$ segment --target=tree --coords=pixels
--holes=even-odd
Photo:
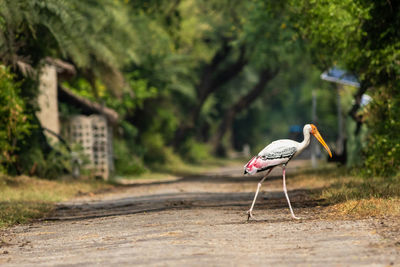
[[[301,48],[298,41],[294,39],[295,33],[289,23],[287,14],[285,12],[285,3],[271,3],[266,1],[258,0],[252,1],[247,5],[248,11],[244,17],[245,22],[239,40],[247,44],[249,51],[247,55],[249,63],[248,65],[258,73],[258,82],[251,86],[247,84],[251,89],[243,90],[242,95],[238,98],[225,110],[214,138],[214,151],[224,151],[222,144],[222,140],[226,132],[231,129],[233,121],[237,115],[251,106],[251,104],[263,95],[267,88],[267,84],[271,82],[277,75],[280,68],[295,63],[290,61]],[[277,88],[268,95],[272,96],[277,92]]]
[[[221,50],[216,53],[209,65],[204,66],[199,83],[196,87],[196,92],[197,100],[188,117],[189,118],[187,123],[182,125],[177,131],[174,139],[173,146],[178,147],[179,145],[190,132],[194,130],[204,104],[211,94],[218,90],[225,84],[237,76],[243,69],[247,62],[245,55],[245,48],[243,45],[240,49],[239,54],[233,62],[229,63],[224,62],[228,56],[231,49],[226,43],[223,43]],[[222,70],[218,70],[224,64],[225,63]]]
[[[111,88],[115,87],[116,77],[120,76],[119,69],[124,64],[137,58],[133,50],[136,43],[135,33],[132,27],[128,26],[130,21],[124,4],[118,1],[107,0],[97,1],[92,0],[86,1],[74,1],[48,0],[42,1],[12,0],[4,0],[0,7],[0,58],[3,64],[9,65],[24,72],[39,65],[46,56],[62,57],[73,62],[79,68],[86,72],[89,79],[93,76],[101,78]]]
[[[390,120],[388,114],[397,114],[398,110],[388,102],[396,102],[398,97],[396,93],[399,88],[398,78],[400,73],[400,68],[396,60],[399,56],[400,40],[400,35],[397,29],[400,25],[399,3],[392,1],[349,0],[343,1],[322,1],[294,0],[291,7],[296,19],[301,35],[308,40],[317,63],[324,69],[335,63],[341,64],[349,70],[357,73],[361,82],[361,87],[355,95],[355,102],[349,113],[360,126],[362,122],[367,122],[369,133],[369,140],[365,152],[365,164],[371,174],[391,175],[399,171],[398,166],[397,148],[392,151],[399,140],[394,137],[398,129],[395,123]],[[370,107],[359,113],[361,97],[366,91],[373,95],[374,100]],[[379,158],[379,165],[374,161]]]
[[[50,162],[59,151],[50,146],[43,135],[39,122],[34,115],[38,108],[36,101],[38,90],[38,74],[47,57],[62,58],[72,63],[78,68],[79,74],[85,76],[92,81],[93,90],[97,91],[94,85],[96,79],[101,79],[108,87],[109,91],[117,92],[122,85],[122,80],[121,68],[128,62],[138,60],[134,51],[137,39],[130,20],[126,4],[120,1],[106,0],[96,1],[92,0],[84,1],[43,0],[39,1],[15,0],[5,0],[0,2],[0,64],[9,66],[14,75],[12,75],[15,82],[13,92],[9,87],[6,95],[14,95],[16,101],[7,103],[1,115],[1,120],[15,122],[12,144],[18,148],[9,153],[15,161],[15,173],[29,173],[34,161],[41,159]],[[14,119],[15,113],[33,114],[25,118],[24,122]],[[25,129],[31,126],[31,131],[25,131],[23,135],[18,133],[17,129]],[[15,112],[6,112],[10,105],[14,105]],[[56,169],[64,169],[59,166],[53,165]],[[24,142],[28,137],[31,142]],[[46,167],[45,173],[50,173]]]
[[[224,149],[222,146],[222,140],[225,134],[228,130],[232,128],[233,122],[237,114],[238,114],[247,108],[251,104],[262,94],[267,83],[271,81],[277,74],[278,70],[271,72],[268,68],[260,72],[259,76],[259,80],[256,85],[243,96],[226,111],[219,126],[214,138],[213,142],[214,150],[217,154],[224,155]],[[272,96],[277,92],[273,92],[269,95]]]

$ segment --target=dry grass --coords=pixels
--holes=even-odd
[[[88,180],[76,180],[70,179],[53,181],[24,176],[14,177],[0,176],[0,228],[20,223],[25,223],[33,219],[42,218],[53,209],[55,203],[69,199],[75,196],[94,192],[112,188],[116,186],[102,181]],[[226,166],[237,164],[236,161],[217,159],[210,159],[210,161],[194,165],[187,164],[181,161],[174,162],[168,166],[164,166],[157,172],[150,172],[137,176],[121,177],[125,179],[147,179],[154,180],[171,179],[181,175],[186,175],[203,173],[217,167]]]
[[[387,198],[389,199],[381,198],[377,198],[371,197],[367,199],[349,200],[344,202],[335,204],[327,208],[329,212],[329,214],[336,215],[343,217],[361,218],[372,217],[400,216],[400,198]]]
[[[333,216],[349,217],[354,218],[378,217],[393,216],[400,216],[400,177],[385,178],[381,177],[361,177],[354,171],[347,171],[342,168],[338,168],[334,165],[328,165],[316,171],[307,170],[295,176],[292,182],[295,186],[311,190],[312,199],[323,199],[326,205],[327,213]]]
[[[112,185],[99,181],[78,181],[74,180],[56,181],[52,181],[24,176],[15,177],[1,176],[0,179],[0,228],[19,223],[25,223],[32,219],[43,217],[47,213],[51,211],[54,203],[65,200],[77,195],[96,191],[112,187]]]

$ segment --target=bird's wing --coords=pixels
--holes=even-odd
[[[267,160],[280,159],[289,158],[289,159],[293,157],[297,150],[297,142],[295,142],[291,140],[280,140],[272,143],[265,148],[258,154],[262,159]]]
[[[245,173],[253,174],[259,172],[272,168],[279,165],[286,164],[294,155],[297,151],[297,147],[298,143],[294,141],[290,140],[279,140],[272,143],[262,150],[257,156],[252,158],[244,167]]]

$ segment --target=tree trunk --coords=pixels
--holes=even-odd
[[[221,88],[225,84],[231,80],[239,74],[247,63],[247,59],[245,57],[245,46],[241,46],[238,57],[236,61],[228,65],[221,70],[219,70],[220,66],[226,61],[232,50],[226,39],[219,52],[216,53],[211,63],[204,68],[199,85],[196,87],[198,100],[191,111],[188,115],[188,120],[182,123],[176,132],[172,143],[175,148],[178,148],[179,144],[192,134],[195,128],[201,113],[204,104],[210,95]]]
[[[260,72],[258,83],[247,93],[243,96],[227,110],[221,122],[216,134],[213,142],[214,152],[217,154],[224,154],[224,149],[222,143],[223,138],[228,130],[231,129],[234,120],[237,114],[238,114],[251,105],[263,92],[267,83],[271,81],[278,73],[278,69],[273,71],[266,69]],[[274,95],[279,91],[275,89],[271,94]]]

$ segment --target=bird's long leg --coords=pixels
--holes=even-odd
[[[251,207],[247,212],[248,216],[247,220],[248,222],[250,218],[254,218],[252,214],[252,211],[254,207],[257,197],[259,190],[262,184],[272,170],[272,169],[273,168],[269,169],[267,173],[258,184],[257,189],[255,194],[254,199],[252,203]]]
[[[292,208],[291,205],[287,191],[285,177],[285,165],[283,165],[283,189],[288,203],[292,218],[295,219],[301,219],[295,216]]]

